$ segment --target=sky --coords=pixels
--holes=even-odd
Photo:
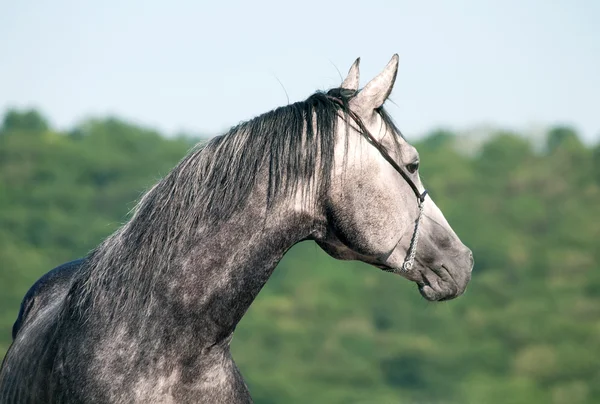
[[[438,127],[464,132],[480,126],[526,131],[562,124],[573,125],[587,142],[600,142],[600,0],[448,1],[327,1],[323,0],[283,1],[130,1],[0,0],[0,113],[8,108],[38,107],[56,128],[66,129],[89,117],[117,116],[170,134],[185,133],[211,135],[221,133],[231,126],[282,105],[304,99],[316,91],[338,86],[353,61],[361,56],[361,87],[379,72],[396,52],[400,57],[399,73],[388,109],[405,136],[417,138]]]

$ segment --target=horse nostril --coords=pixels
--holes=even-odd
[[[472,251],[469,251],[470,268],[470,270],[471,272],[474,266],[474,259]]]

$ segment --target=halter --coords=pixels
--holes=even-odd
[[[409,248],[401,269],[406,272],[413,269],[419,237],[419,233],[423,210],[423,203],[429,191],[425,190],[421,193],[410,177],[404,171],[388,153],[384,146],[378,142],[366,127],[360,118],[355,112],[348,108],[347,101],[336,97],[330,97],[331,100],[344,107],[345,111],[359,127],[360,131],[380,153],[386,160],[404,179],[412,189],[417,198],[419,213],[416,221],[414,230]],[[388,272],[394,272],[393,269],[382,269]],[[355,93],[348,90],[351,93]]]
[[[424,208],[423,204],[428,192],[426,189],[421,194],[412,180],[396,162],[389,155],[385,147],[378,142],[371,134],[369,131],[364,131],[364,133],[373,145],[393,168],[403,177],[416,195],[418,204],[419,211],[411,241],[408,251],[402,266],[402,271],[408,271],[413,268],[418,244],[420,226]],[[391,269],[385,271],[392,272],[394,271]]]

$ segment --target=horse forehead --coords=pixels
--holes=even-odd
[[[388,147],[389,150],[403,161],[412,161],[418,159],[418,152],[415,147],[408,142],[401,134],[396,132],[394,128],[388,126],[379,114],[375,114],[371,121],[369,130],[378,140]]]
[[[419,158],[419,154],[416,148],[405,139],[401,136],[398,136],[398,142],[401,155],[403,161],[411,162]]]

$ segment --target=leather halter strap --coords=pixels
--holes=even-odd
[[[425,190],[421,193],[410,177],[408,175],[389,154],[387,150],[370,132],[365,126],[360,118],[353,111],[348,109],[348,114],[359,127],[360,131],[379,152],[390,165],[401,175],[411,188],[418,199],[419,207],[423,202],[429,191]]]
[[[368,131],[365,134],[372,144],[380,153],[386,160],[405,180],[411,188],[415,194],[419,202],[419,204],[423,203],[428,192],[429,191],[425,190],[421,193],[410,177],[406,173],[396,162],[388,153],[384,146],[379,143]]]
[[[416,220],[415,227],[407,253],[401,269],[406,272],[413,268],[419,239],[419,233],[423,210],[423,203],[429,191],[425,190],[421,193],[415,184],[409,176],[389,154],[386,148],[379,142],[373,136],[356,113],[348,108],[347,113],[359,127],[360,131],[368,140],[380,153],[389,164],[401,175],[411,188],[417,198],[419,214]],[[337,102],[343,105],[343,101],[337,100]],[[392,272],[396,272],[392,269],[384,271]]]

